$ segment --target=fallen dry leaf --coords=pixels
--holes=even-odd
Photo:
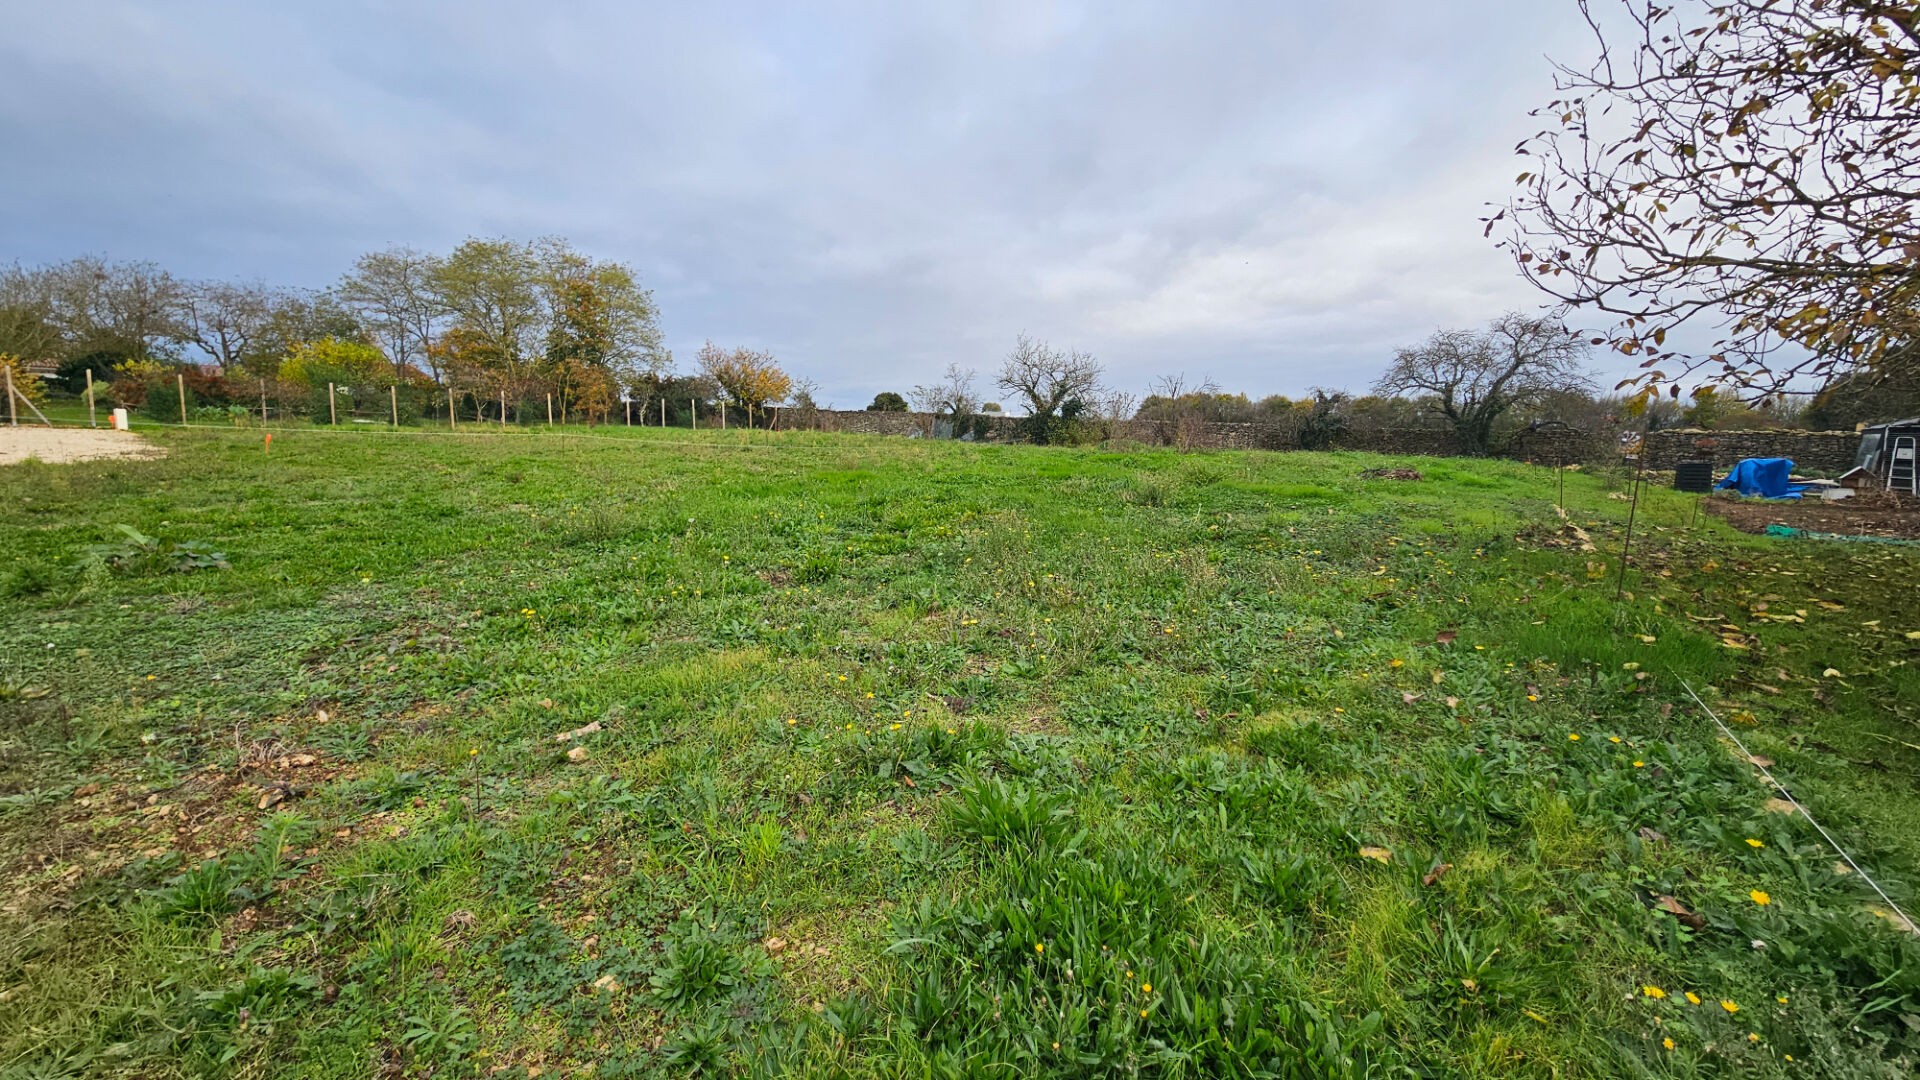
[[[1763,807],[1766,811],[1770,812],[1791,814],[1797,812],[1797,808],[1790,800],[1775,797],[1765,800]]]
[[[1448,708],[1455,709],[1459,706],[1460,702],[1459,698],[1455,696],[1449,696],[1444,699]]]
[[[763,943],[765,950],[770,954],[777,954],[786,949],[788,943],[782,938],[775,936],[770,936]]]
[[[604,729],[600,721],[595,721],[581,727],[552,736],[552,742],[561,743],[576,740],[585,736],[599,732]]]
[[[1660,843],[1667,840],[1667,836],[1663,833],[1650,827],[1642,826],[1637,831],[1638,836],[1646,843]]]
[[[1447,645],[1452,643],[1457,637],[1457,630],[1452,629],[1448,629],[1440,632],[1436,635],[1435,644],[1440,645]],[[1920,632],[1916,632],[1915,636],[1920,636]]]
[[[1656,901],[1662,909],[1672,914],[1683,924],[1695,929],[1702,929],[1705,925],[1704,918],[1693,912],[1671,895],[1661,894],[1656,897]]]
[[[1749,754],[1747,759],[1749,763],[1761,768],[1769,768],[1775,764],[1774,760],[1764,755]]]
[[[587,760],[588,756],[587,750],[584,747],[576,746],[569,749],[566,754],[567,760],[574,763],[581,763]]]
[[[1385,847],[1367,846],[1360,848],[1358,853],[1360,857],[1373,860],[1383,864],[1389,863],[1392,853]]]
[[[1417,694],[1410,692],[1403,692],[1402,696],[1404,705],[1411,705],[1420,700],[1423,695]]]
[[[1422,885],[1430,887],[1440,880],[1454,865],[1449,862],[1443,862],[1428,872],[1422,879]]]

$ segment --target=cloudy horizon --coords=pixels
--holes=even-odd
[[[255,279],[308,289],[331,285],[360,253],[397,244],[444,252],[468,236],[565,236],[590,254],[630,263],[656,295],[667,342],[683,366],[703,340],[768,349],[839,408],[935,379],[950,362],[990,375],[1019,332],[1096,354],[1114,384],[1141,392],[1155,376],[1179,371],[1252,396],[1371,384],[1398,345],[1543,302],[1481,233],[1480,217],[1512,190],[1514,144],[1537,128],[1525,113],[1552,95],[1548,56],[1578,59],[1588,46],[1574,4],[1476,1],[1443,6],[1393,0],[1356,10],[1298,3],[1190,6],[1151,4],[824,5],[803,15],[779,6],[542,9],[504,2],[410,7],[72,4],[17,9],[0,52],[13,76],[0,128],[20,167],[0,173],[1,260],[36,265],[84,254],[153,261],[186,278]]]

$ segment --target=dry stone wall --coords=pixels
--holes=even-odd
[[[1670,470],[1680,461],[1707,460],[1724,469],[1746,458],[1784,457],[1793,460],[1797,471],[1837,476],[1852,467],[1862,437],[1856,432],[1811,432],[1784,430],[1739,431],[1667,430],[1648,433],[1643,443],[1643,461],[1651,469]]]
[[[1115,424],[1110,437],[1154,445],[1207,449],[1299,450],[1298,426],[1284,424],[1129,420]],[[1597,461],[1610,450],[1606,440],[1585,432],[1563,429],[1516,433],[1499,456],[1545,464]],[[1451,431],[1431,428],[1390,428],[1351,432],[1340,440],[1336,448],[1392,454],[1447,456],[1457,454],[1457,445]],[[874,435],[919,436],[929,429],[926,413],[817,410],[799,425],[821,430]],[[1008,442],[1018,440],[1017,417],[994,416],[984,418],[985,441]]]

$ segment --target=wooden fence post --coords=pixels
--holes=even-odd
[[[626,426],[632,426],[632,402],[630,398],[624,401],[625,411],[625,418]]]
[[[14,397],[14,386],[12,376],[12,365],[0,366],[0,373],[4,373],[5,391],[7,401],[8,419],[9,426],[17,427],[16,407]]]
[[[335,399],[336,384],[329,382],[329,407],[330,425],[337,426],[337,413]]]
[[[390,402],[392,421],[393,427],[398,428],[397,397],[397,385],[390,385]]]
[[[86,393],[89,411],[89,427],[97,427],[94,385],[91,366],[86,369]]]
[[[449,406],[449,423],[450,431],[457,430],[457,426],[454,391],[450,385],[447,389],[447,398]]]
[[[268,422],[267,391],[267,386],[265,378],[263,376],[260,381],[260,413],[263,426]]]
[[[187,423],[187,413],[184,386],[184,377],[183,373],[176,372],[177,393],[179,398],[181,422],[184,427]]]
[[[550,428],[553,426],[554,420],[552,399],[552,395],[550,392],[546,394],[546,402],[548,423]]]
[[[666,405],[664,395],[660,403],[661,423],[662,428],[666,427]]]
[[[697,404],[697,398],[690,399],[691,419],[691,425],[693,430],[697,430],[698,423]]]
[[[507,425],[506,414],[506,405],[504,389],[499,392],[500,410],[500,425],[503,431]]]

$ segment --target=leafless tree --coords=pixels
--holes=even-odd
[[[440,260],[435,256],[402,246],[362,255],[334,290],[342,302],[355,310],[368,328],[374,333],[396,369],[404,373],[410,365],[423,364],[437,382],[440,378],[439,359],[432,348],[439,306],[435,292],[435,273]]]
[[[1494,321],[1485,331],[1442,330],[1419,345],[1401,349],[1374,388],[1377,394],[1427,398],[1452,426],[1463,451],[1479,454],[1489,450],[1496,423],[1510,410],[1554,392],[1591,386],[1587,370],[1588,346],[1583,337],[1554,318],[1510,313]]]
[[[955,438],[963,434],[963,429],[979,411],[980,405],[976,370],[955,363],[948,366],[941,380],[931,385],[914,386],[909,392],[908,399],[914,411],[922,415],[921,423],[924,435],[931,436],[937,423],[943,419],[948,423]]]
[[[68,355],[102,352],[142,358],[169,355],[185,335],[182,324],[183,286],[161,267],[145,262],[113,263],[90,255],[50,266],[13,272],[16,287],[33,295],[46,322],[59,336]]]
[[[1610,342],[1623,354],[1643,357],[1644,373],[1624,383],[1646,392],[1685,373],[1710,368],[1713,380],[1757,394],[1780,390],[1797,377],[1827,378],[1911,361],[1920,332],[1920,8],[1886,0],[1578,0],[1599,51],[1589,66],[1557,65],[1557,98],[1538,111],[1546,128],[1517,149],[1526,159],[1518,196],[1486,223],[1489,235],[1504,218],[1511,228],[1502,243],[1531,282],[1560,301],[1619,317]],[[1667,347],[1674,330],[1695,322],[1717,328],[1718,339],[1703,356]]]
[[[255,345],[269,330],[279,298],[264,285],[257,283],[198,282],[185,287],[182,292],[182,325],[185,341],[203,352],[210,363],[224,373],[236,370],[250,354]]]
[[[1054,422],[1095,406],[1103,370],[1091,355],[1077,350],[1061,351],[1021,333],[1005,361],[996,381],[998,387],[1021,398],[1029,410],[1024,424],[1034,441],[1049,441]]]

